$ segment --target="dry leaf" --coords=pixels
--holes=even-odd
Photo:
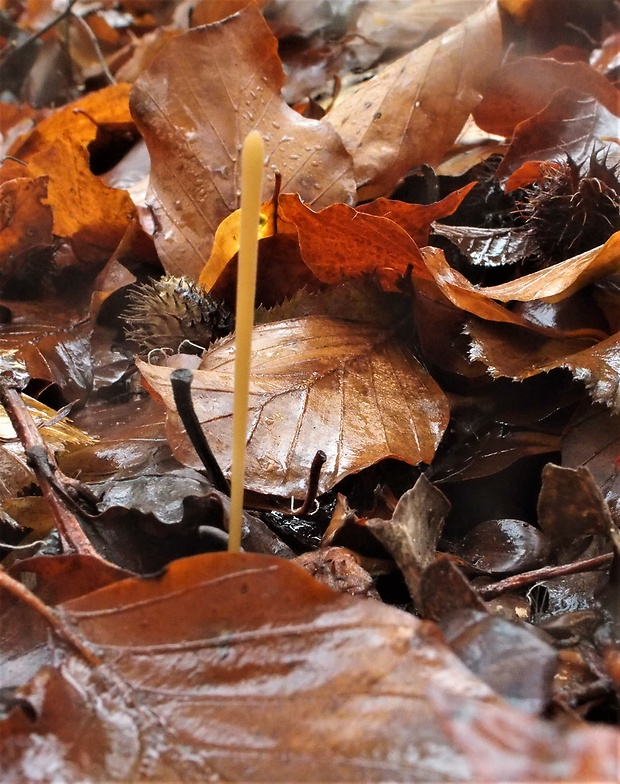
[[[517,125],[543,110],[557,92],[569,86],[573,89],[595,98],[612,113],[617,113],[620,102],[620,94],[610,81],[584,62],[560,62],[550,57],[522,57],[504,65],[498,70],[485,90],[484,97],[472,113],[476,123],[486,131],[508,137],[512,136]]]
[[[533,159],[549,161],[566,157],[567,152],[578,164],[588,160],[591,154],[605,148],[607,166],[620,162],[620,107],[613,113],[594,97],[566,88],[556,93],[548,105],[538,113],[518,125],[510,145],[497,171],[497,177],[508,176],[526,162]]]
[[[310,465],[318,449],[328,455],[319,482],[319,493],[324,493],[344,477],[390,456],[414,464],[431,461],[449,419],[447,401],[437,385],[399,340],[395,329],[323,316],[308,316],[256,326],[253,335],[253,357],[251,373],[246,488],[264,494],[305,497]],[[192,384],[194,405],[211,446],[225,473],[230,471],[232,419],[234,335],[216,344],[205,356]],[[150,387],[163,399],[170,414],[175,411],[169,379],[171,370],[138,362],[138,368]],[[200,466],[175,413],[171,415],[169,439],[177,458],[187,465]]]
[[[501,31],[496,3],[489,3],[485,7],[445,33],[383,68],[377,75],[361,84],[353,93],[332,109],[325,119],[337,130],[353,159],[359,200],[367,200],[389,193],[410,170],[422,164],[438,163],[457,137],[468,116],[479,100],[479,92],[498,65],[501,49]]]
[[[59,606],[60,628],[69,630],[78,644],[104,660],[95,668],[59,635],[54,637],[25,604],[12,604],[3,612],[2,660],[23,676],[37,673],[16,694],[12,709],[0,723],[3,777],[9,780],[46,779],[50,773],[65,781],[184,781],[217,778],[240,781],[354,781],[499,780],[544,781],[561,775],[563,781],[611,780],[617,764],[617,733],[609,727],[557,726],[517,712],[499,699],[452,655],[435,627],[379,603],[334,593],[292,564],[266,556],[216,554],[176,561],[159,578],[120,580]],[[30,646],[7,634],[7,609],[13,626],[30,628]]]
[[[576,380],[583,381],[593,401],[605,403],[616,411],[620,410],[620,332],[592,346],[587,345],[592,339],[575,337],[567,340],[547,339],[533,334],[516,336],[508,334],[504,331],[510,328],[503,325],[478,322],[471,322],[466,329],[471,341],[470,358],[482,361],[493,377],[507,377],[519,380],[560,368],[568,368]]]
[[[303,118],[287,106],[279,94],[285,78],[277,54],[277,42],[254,3],[223,22],[192,30],[172,40],[135,84],[131,95],[132,112],[147,144],[151,158],[151,198],[157,222],[155,241],[167,273],[197,278],[210,254],[217,225],[238,207],[239,151],[247,132],[258,128],[265,142],[267,166],[264,188],[265,200],[272,194],[275,169],[282,173],[282,189],[299,193],[306,201],[319,207],[336,202],[351,202],[354,189],[349,155],[331,126]]]

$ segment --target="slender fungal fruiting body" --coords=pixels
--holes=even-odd
[[[236,308],[235,353],[235,373],[233,415],[233,431],[231,477],[231,496],[228,551],[233,552],[240,551],[241,540],[245,467],[252,333],[254,318],[258,245],[258,234],[261,200],[264,147],[259,131],[252,131],[247,136],[242,149],[241,172],[241,201],[240,240]]]

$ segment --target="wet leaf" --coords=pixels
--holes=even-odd
[[[464,610],[448,617],[441,627],[448,643],[463,662],[479,677],[512,705],[520,710],[537,714],[541,714],[550,701],[552,681],[558,665],[558,655],[544,634],[525,624],[512,622],[472,610]]]
[[[390,553],[401,571],[416,607],[420,610],[423,606],[420,588],[421,577],[424,571],[434,560],[437,546],[445,519],[450,510],[450,504],[443,494],[422,475],[418,479],[415,485],[402,496],[397,505],[390,520],[374,518],[367,521],[366,525]]]
[[[326,118],[339,134],[353,159],[359,201],[388,194],[410,170],[424,163],[430,165],[438,163],[457,137],[469,114],[479,100],[479,90],[496,69],[500,55],[501,33],[497,9],[493,3],[484,7],[447,32],[383,68],[377,75],[361,84],[354,93],[335,106]]]
[[[545,566],[549,550],[549,543],[544,535],[532,525],[520,520],[502,519],[498,520],[488,520],[473,527],[457,544],[456,553],[475,568],[491,574],[513,574]]]
[[[568,729],[522,715],[498,699],[448,651],[434,627],[397,610],[332,592],[292,565],[275,559],[221,554],[178,561],[157,579],[121,581],[60,606],[60,618],[106,662],[94,669],[69,648],[48,639],[37,664],[38,674],[16,694],[34,709],[30,714],[17,707],[0,724],[4,774],[19,779],[53,768],[64,780],[185,780],[213,776],[244,781],[346,779],[409,781],[431,778],[477,780],[470,766],[491,780],[517,769],[523,779],[546,780],[561,764],[563,780],[608,779],[616,763],[616,733],[610,729],[575,727]],[[501,722],[510,739],[509,749],[484,731],[480,736],[486,764],[481,768],[475,725]],[[123,754],[110,753],[122,739]],[[5,641],[3,655],[11,655],[12,646]],[[35,733],[39,741],[35,749],[28,743]],[[56,667],[41,666],[53,656]]]
[[[316,213],[295,196],[284,194],[280,199],[280,209],[285,219],[295,225],[298,233],[301,256],[306,264],[318,279],[325,283],[334,284],[340,283],[348,278],[374,274],[386,288],[394,290],[397,282],[405,273],[408,266],[412,266],[415,274],[427,276],[419,249],[408,233],[395,222],[387,218],[362,212],[343,204],[335,204]]]
[[[350,158],[331,126],[303,118],[287,106],[279,94],[285,78],[277,54],[277,42],[254,4],[217,24],[195,29],[175,38],[136,82],[131,99],[133,115],[146,141],[151,158],[150,196],[157,222],[155,242],[167,272],[197,279],[210,253],[218,224],[238,207],[239,149],[249,130],[258,129],[264,139],[268,164],[263,197],[270,198],[276,169],[282,173],[282,190],[296,192],[317,208],[339,201],[351,201],[353,189]]]
[[[620,232],[615,232],[605,244],[559,263],[504,284],[478,289],[483,295],[505,302],[513,300],[521,301],[538,300],[553,302],[566,298],[595,280],[617,271],[620,267]]]
[[[347,475],[391,456],[413,464],[430,461],[448,421],[448,407],[442,392],[420,364],[398,340],[395,329],[325,316],[310,316],[260,325],[254,328],[250,396],[246,488],[262,493],[304,498],[309,469],[317,449],[328,455],[320,476],[319,493],[323,493]],[[225,473],[229,472],[232,417],[234,337],[224,339],[208,352],[193,377],[193,402],[210,444]],[[174,412],[169,369],[138,362],[138,367],[148,384],[164,401],[169,413],[169,440],[178,459],[189,465],[199,465]]]

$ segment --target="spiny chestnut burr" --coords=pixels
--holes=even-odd
[[[564,260],[602,244],[616,231],[620,230],[620,182],[618,178],[618,166],[608,166],[604,156],[593,153],[588,161],[580,165],[567,155],[565,160],[547,165],[544,179],[528,187],[525,191],[525,199],[516,206],[524,219],[527,232],[537,245],[539,262],[544,266]]]
[[[137,343],[139,353],[145,354],[154,349],[169,349],[176,353],[183,342],[188,342],[188,353],[192,353],[190,344],[204,348],[217,339],[230,333],[233,328],[233,315],[227,305],[213,297],[202,288],[187,278],[166,275],[160,279],[137,285],[129,292],[129,304],[124,314],[127,323],[126,334],[129,339]]]

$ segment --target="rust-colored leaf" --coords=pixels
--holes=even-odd
[[[438,163],[457,137],[468,116],[479,100],[479,91],[497,67],[501,51],[501,33],[498,13],[495,3],[490,3],[447,32],[385,67],[374,77],[364,82],[325,117],[339,133],[353,159],[359,200],[369,199],[389,193],[408,171],[422,164]]]
[[[159,578],[121,580],[59,606],[57,638],[40,639],[35,659],[17,638],[3,636],[3,661],[12,656],[14,674],[37,673],[18,691],[11,711],[0,724],[3,776],[13,781],[47,777],[51,769],[60,780],[183,781],[210,778],[244,781],[365,780],[369,781],[496,780],[509,775],[520,780],[551,780],[560,769],[564,781],[612,780],[617,764],[617,734],[612,728],[556,725],[513,710],[464,667],[447,647],[436,628],[394,608],[330,591],[294,565],[268,556],[214,554],[177,561]],[[63,629],[70,629],[76,643],[101,658],[104,666],[95,667],[63,639]],[[32,611],[21,604],[13,608],[12,625],[32,622]],[[503,728],[500,736],[488,728]]]
[[[84,263],[105,261],[120,241],[134,213],[134,207],[126,192],[105,186],[89,167],[89,146],[96,138],[99,132],[98,126],[115,125],[129,130],[133,127],[128,104],[129,84],[118,84],[88,95],[79,101],[57,111],[42,121],[23,139],[18,141],[10,150],[11,154],[27,163],[29,172],[38,177],[48,177],[48,202],[53,212],[53,234],[71,240],[78,256]]]
[[[256,326],[253,335],[253,358],[251,374],[246,487],[259,493],[303,497],[306,491],[309,469],[317,449],[328,455],[319,482],[319,492],[324,493],[344,477],[390,456],[414,464],[431,460],[449,419],[447,401],[438,386],[398,339],[395,329],[325,316],[308,316]],[[208,351],[193,379],[193,402],[210,444],[225,473],[229,472],[231,447],[234,349],[234,336],[230,336]],[[169,379],[171,370],[138,362],[138,367],[150,387],[163,399],[169,412],[169,437],[177,458],[188,465],[200,465],[176,415]]]
[[[151,157],[151,199],[158,224],[155,241],[167,272],[197,279],[210,253],[217,225],[238,207],[240,145],[249,131],[257,128],[264,139],[268,166],[264,186],[265,200],[272,194],[275,169],[282,173],[282,189],[299,193],[306,201],[319,207],[339,201],[350,202],[354,190],[350,158],[336,132],[328,125],[304,118],[288,107],[279,94],[285,78],[277,54],[277,42],[255,4],[219,23],[190,31],[172,40],[135,84],[131,99],[133,115],[146,140]]]
[[[279,209],[285,219],[297,227],[301,255],[306,264],[320,281],[331,284],[341,283],[349,278],[373,273],[386,288],[394,289],[396,283],[405,273],[408,266],[413,267],[415,274],[428,277],[419,249],[408,233],[395,222],[387,218],[362,212],[343,204],[330,205],[317,213],[301,202],[300,197],[290,194],[282,194]]]

